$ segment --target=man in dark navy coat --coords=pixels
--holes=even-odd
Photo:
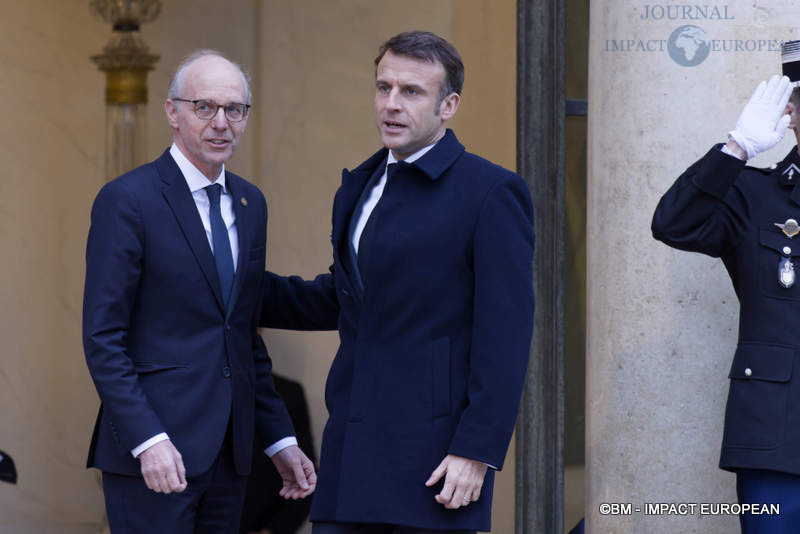
[[[790,127],[800,139],[800,89],[791,89],[800,78],[800,71],[787,70],[785,61],[784,72],[792,77],[777,77],[761,83],[743,111],[726,145],[717,145],[682,174],[662,198],[656,210],[652,226],[654,237],[674,247],[722,258],[740,302],[739,341],[730,372],[730,387],[726,410],[720,467],[737,473],[739,499],[743,504],[780,505],[780,514],[742,514],[741,519],[744,533],[795,533],[800,527],[800,374],[794,372],[800,353],[800,284],[797,279],[800,255],[800,186],[800,154],[795,146],[783,161],[769,169],[746,168],[745,161],[777,144]]]
[[[224,168],[245,129],[250,101],[247,79],[239,67],[217,52],[204,50],[191,55],[175,72],[165,106],[167,119],[173,130],[173,145],[161,157],[108,183],[98,194],[93,207],[88,241],[84,312],[84,343],[87,363],[102,402],[90,448],[88,466],[101,469],[109,523],[114,534],[237,532],[246,479],[251,463],[255,420],[260,440],[283,476],[283,497],[302,498],[315,489],[314,466],[297,447],[290,419],[270,377],[271,364],[257,329],[264,266],[267,210],[264,197],[254,186]]]
[[[315,534],[461,532],[489,530],[494,469],[501,469],[516,418],[529,353],[533,318],[532,257],[534,244],[531,200],[525,183],[518,175],[467,152],[445,124],[457,112],[463,80],[463,66],[457,51],[446,41],[428,32],[407,32],[383,44],[376,62],[375,117],[384,147],[352,171],[345,170],[333,206],[333,265],[330,272],[311,281],[266,274],[263,322],[265,326],[302,329],[338,329],[341,343],[326,381],[326,404],[330,414],[323,437],[318,486],[310,512]]]

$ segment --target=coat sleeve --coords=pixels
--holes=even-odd
[[[529,358],[534,306],[533,283],[533,252],[534,248],[533,211],[527,185],[516,175],[510,175],[490,190],[483,202],[474,233],[474,297],[473,320],[469,367],[468,399],[449,447],[448,453],[481,461],[498,468],[502,467],[515,423]]]
[[[745,221],[747,216],[747,197],[735,184],[737,178],[745,168],[745,162],[720,151],[718,144],[682,174],[662,197],[655,211],[652,222],[653,237],[674,248],[702,253],[718,258],[738,245],[744,234]]]
[[[86,255],[86,273],[83,314],[83,338],[86,361],[105,411],[110,418],[122,453],[126,453],[153,436],[165,431],[142,389],[137,372],[129,355],[127,343],[133,306],[135,306],[142,265],[144,233],[140,212],[133,196],[117,182],[111,182],[98,193],[93,206]]]
[[[254,345],[253,350],[254,356],[256,413],[256,427],[264,443],[268,446],[273,444],[283,438],[296,435],[291,419],[284,401],[276,389],[272,374],[272,362],[261,336],[256,332],[254,336]]]
[[[297,330],[334,330],[338,329],[339,306],[334,283],[334,267],[331,265],[329,273],[319,275],[311,282],[296,276],[280,276],[269,271],[264,273],[264,284],[260,325],[264,327]]]

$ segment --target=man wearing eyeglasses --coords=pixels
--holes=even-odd
[[[240,67],[215,51],[201,50],[188,57],[178,68],[170,84],[164,111],[173,132],[173,145],[157,159],[108,183],[98,194],[93,207],[88,241],[84,312],[84,343],[87,363],[102,402],[90,448],[88,466],[101,469],[109,523],[114,534],[236,532],[255,438],[272,458],[283,479],[282,497],[297,499],[312,493],[317,480],[313,465],[297,446],[288,414],[272,383],[270,361],[257,329],[265,250],[267,209],[259,189],[224,168],[245,129],[250,102],[248,82]]]

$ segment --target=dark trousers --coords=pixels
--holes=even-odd
[[[135,477],[103,473],[103,487],[111,534],[228,534],[238,532],[247,476],[237,475],[234,468],[229,432],[219,454],[209,470],[201,475],[187,478],[187,488],[181,493],[161,494],[149,490],[141,476]]]
[[[779,513],[744,513],[739,517],[743,534],[794,534],[800,531],[800,476],[784,473],[762,470],[740,470],[737,474],[737,493],[740,504],[763,505],[779,505]]]
[[[312,534],[475,534],[475,531],[465,530],[432,530],[393,525],[379,524],[345,523],[313,522]]]

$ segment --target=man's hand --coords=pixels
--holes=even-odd
[[[277,469],[283,481],[283,486],[279,493],[282,498],[294,500],[304,498],[313,493],[317,479],[313,464],[297,445],[291,445],[276,453],[271,458]]]
[[[182,492],[187,486],[185,475],[185,470],[181,455],[169,439],[154,444],[139,455],[142,474],[149,489],[158,493]]]
[[[784,113],[793,89],[789,79],[785,76],[781,77],[774,75],[768,82],[762,81],[757,87],[751,98],[742,111],[736,125],[736,129],[730,132],[729,136],[746,154],[748,159],[775,146],[783,138],[791,118]]]
[[[449,509],[457,509],[479,499],[482,486],[487,468],[485,463],[454,455],[447,455],[424,484],[429,487],[435,484],[445,475],[445,481],[441,492],[435,496],[435,500]]]

